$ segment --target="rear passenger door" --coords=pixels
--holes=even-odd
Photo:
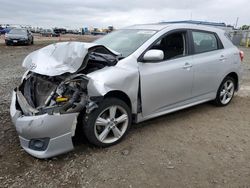
[[[196,30],[192,30],[190,34],[191,42],[193,46],[193,59],[192,64],[193,62],[194,75],[193,88],[192,93],[193,97],[199,97],[198,101],[201,99],[212,98],[216,91],[217,91],[223,69],[226,59],[223,53],[223,46],[219,38],[216,33],[204,31]]]

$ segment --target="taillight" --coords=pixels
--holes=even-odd
[[[244,57],[244,52],[242,51],[240,51],[239,54],[241,62],[243,61]]]

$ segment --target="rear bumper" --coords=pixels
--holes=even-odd
[[[69,151],[73,149],[72,136],[74,136],[77,122],[78,113],[63,114],[56,114],[52,115],[46,114],[34,116],[23,116],[21,111],[16,108],[17,103],[18,103],[15,90],[12,96],[10,111],[11,117],[16,129],[20,139],[20,143],[24,150],[33,156],[39,158],[49,158]],[[32,145],[36,140],[44,140],[44,147],[40,148],[37,148]]]

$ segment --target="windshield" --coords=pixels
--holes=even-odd
[[[17,34],[21,35],[26,34],[26,30],[20,29],[12,29],[12,31],[11,29],[9,33],[12,34]]]
[[[153,30],[140,30],[122,29],[124,30],[119,30],[111,33],[95,41],[95,43],[102,45],[109,48],[122,54],[122,57],[126,57],[133,53],[136,50],[153,35],[157,32]]]

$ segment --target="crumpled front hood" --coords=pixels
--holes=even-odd
[[[23,62],[23,67],[24,67],[33,72],[43,75],[51,76],[55,76],[60,75],[64,73],[73,73],[77,71],[82,65],[84,59],[87,54],[89,49],[96,46],[101,46],[95,43],[73,42],[61,42],[59,43],[52,44],[33,52],[26,57]]]

